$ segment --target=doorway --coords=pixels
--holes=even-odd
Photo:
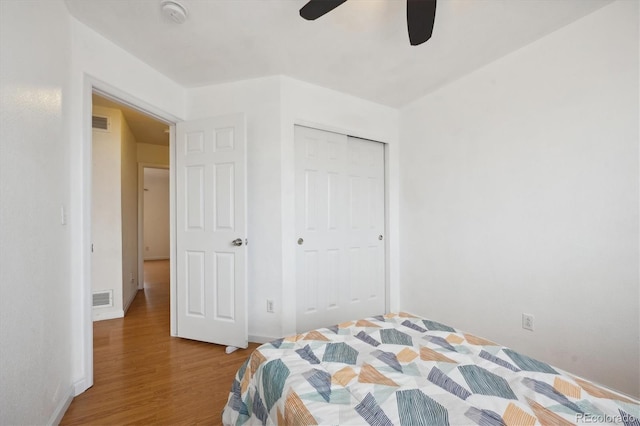
[[[206,341],[236,348],[247,346],[248,340],[246,300],[247,296],[246,281],[246,116],[240,113],[188,121],[166,114],[152,105],[137,100],[126,93],[89,78],[85,97],[85,120],[84,135],[89,144],[84,157],[83,178],[86,183],[92,181],[92,136],[89,124],[92,114],[92,94],[100,96],[120,107],[169,126],[169,147],[163,165],[170,167],[170,203],[169,332],[171,336]],[[85,298],[82,329],[85,379],[76,386],[79,394],[93,385],[94,327],[92,297],[92,238],[93,231],[92,208],[93,188],[88,185],[83,188],[83,221],[85,225],[83,245],[86,255],[83,271]],[[198,228],[199,218],[206,227],[199,227],[204,231],[217,233],[231,231],[234,238],[220,238],[218,243],[223,245],[210,256],[202,256],[202,249],[188,247],[193,230]],[[137,145],[137,161],[157,165],[161,162],[154,159],[159,148],[143,143]],[[200,319],[205,318],[202,329],[212,331],[206,336],[190,336],[189,332],[199,325],[177,319]],[[206,316],[192,314],[198,309],[199,301],[208,305],[217,304]],[[144,247],[136,225],[126,236],[139,236],[133,246]],[[198,206],[211,207],[212,199],[216,201],[214,215],[201,211]],[[144,272],[133,276],[137,287],[139,279],[144,279]],[[124,308],[114,314],[112,318],[123,318]],[[234,300],[230,308],[222,302],[230,299]],[[195,263],[202,257],[201,268]],[[129,206],[138,204],[134,201],[125,204]],[[205,296],[197,299],[198,291]],[[226,261],[225,268],[220,268],[221,263]],[[143,257],[135,259],[138,265]],[[229,214],[224,215],[226,204]],[[186,303],[177,303],[178,298]]]
[[[146,244],[149,250],[154,250],[156,260],[170,260],[169,217],[169,125],[137,109],[96,93],[92,93],[92,179],[91,216],[92,254],[91,258],[92,316],[94,321],[124,317],[140,289],[144,289],[144,193],[144,165],[154,177],[162,175],[154,189],[155,202],[160,203],[150,211],[157,214],[153,217],[152,243]],[[164,185],[163,189],[158,189],[157,184]]]
[[[138,268],[140,279],[138,289],[143,290],[145,282],[145,266],[151,262],[170,261],[170,256],[170,175],[169,166],[146,163],[138,163]]]

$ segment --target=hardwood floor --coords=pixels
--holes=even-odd
[[[133,424],[221,424],[221,413],[226,401],[236,371],[257,345],[252,343],[247,350],[239,350],[229,355],[225,354],[223,346],[169,337],[169,261],[145,261],[145,289],[137,294],[125,318],[94,322],[94,386],[74,399],[60,425],[106,424],[110,425]]]

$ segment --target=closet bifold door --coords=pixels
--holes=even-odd
[[[385,227],[384,176],[384,144],[308,127],[295,126],[295,140],[296,186],[295,190],[296,228],[296,256],[297,332],[333,325],[350,320],[383,313],[385,305],[385,254],[384,231]]]

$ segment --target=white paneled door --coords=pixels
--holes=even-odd
[[[246,348],[248,343],[246,265],[246,186],[245,118],[242,114],[178,123],[176,127],[176,270],[177,287],[176,291],[177,317],[176,335],[180,337],[225,345]]]
[[[300,126],[295,127],[296,188],[295,192],[296,220],[297,255],[296,262],[297,296],[297,332],[328,326],[349,320],[385,313],[385,260],[384,145],[380,143]]]

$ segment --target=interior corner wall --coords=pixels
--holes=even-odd
[[[402,226],[401,269],[402,273],[401,302],[403,309],[431,318],[511,347],[573,373],[634,396],[640,397],[639,250],[639,63],[638,1],[617,1],[437,91],[401,110],[401,220]],[[521,329],[521,313],[534,314],[535,332]]]
[[[57,424],[71,400],[73,392],[72,374],[71,285],[70,228],[67,224],[73,219],[70,210],[68,124],[69,68],[71,53],[71,40],[68,15],[63,1],[4,1],[0,2],[0,206],[0,373],[0,424]],[[62,223],[63,209],[66,224]]]
[[[193,119],[239,112],[245,112],[247,116],[247,139],[248,237],[249,333],[250,341],[265,341],[295,332],[295,231],[292,227],[294,210],[293,198],[294,178],[294,124],[316,125],[327,130],[331,129],[362,137],[385,142],[390,146],[391,164],[391,197],[397,197],[397,151],[399,114],[397,110],[334,91],[285,77],[276,76],[192,89],[187,92],[188,118]],[[266,312],[266,299],[274,300],[275,313]],[[395,215],[391,222],[397,239],[397,210],[393,210]]]
[[[122,151],[122,130],[124,119],[120,110],[98,106],[94,106],[93,113],[100,116],[106,116],[110,122],[110,128],[108,132],[96,130],[92,131],[92,180],[91,217],[92,227],[91,231],[92,251],[91,262],[92,270],[91,283],[93,292],[112,291],[112,306],[94,307],[92,314],[93,321],[123,317],[123,247],[122,236],[123,232],[122,213],[122,175],[121,171]]]
[[[122,317],[135,296],[137,291],[137,148],[136,141],[122,113],[119,109],[94,106],[93,113],[100,116],[107,116],[110,121],[110,128],[107,132],[96,130],[92,132],[92,245],[92,292],[113,291],[112,306],[93,307],[93,320],[101,320]]]
[[[121,165],[120,169],[121,183],[121,233],[122,257],[121,261],[122,269],[121,281],[122,285],[122,305],[125,314],[138,291],[138,183],[137,142],[126,120],[123,115],[121,130]]]

